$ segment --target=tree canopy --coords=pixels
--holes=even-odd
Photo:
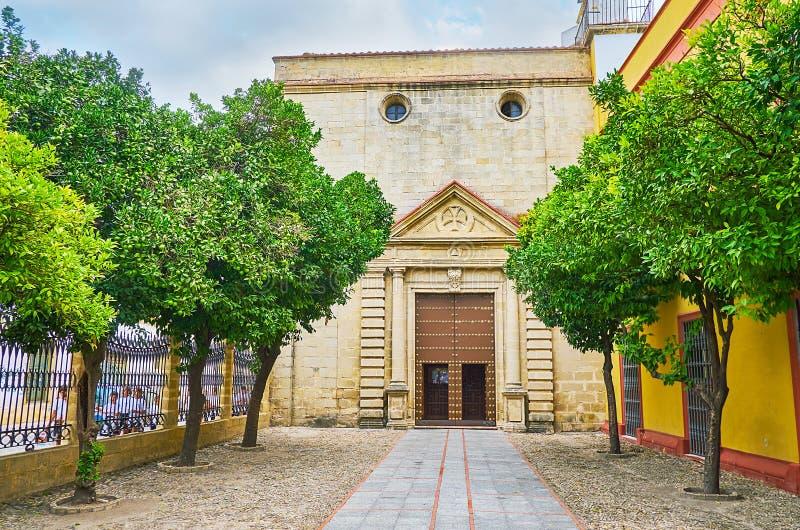
[[[95,341],[106,333],[114,313],[107,296],[95,291],[94,284],[111,269],[111,244],[100,238],[93,225],[98,212],[70,189],[53,184],[44,177],[57,163],[51,146],[37,148],[21,134],[6,131],[10,110],[0,101],[0,304],[4,309],[4,316],[11,319],[0,328],[3,334],[31,347],[37,347],[49,333],[71,334],[80,340]]]
[[[622,130],[621,119],[615,111],[625,91],[618,77],[612,82],[593,89],[594,100],[609,112],[609,121],[603,133],[586,138],[577,163],[557,170],[558,183],[547,197],[537,201],[525,217],[518,232],[519,248],[510,248],[506,270],[535,313],[546,325],[559,328],[571,345],[583,352],[600,351],[604,356],[604,375],[608,400],[612,452],[618,453],[620,449],[616,428],[616,409],[611,371],[613,347],[627,334],[630,321],[653,322],[656,318],[656,305],[669,295],[674,281],[660,280],[652,275],[637,246],[633,244],[626,226],[626,213],[619,200],[618,173],[621,162],[618,147]]]

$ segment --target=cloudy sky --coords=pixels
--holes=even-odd
[[[272,77],[273,71],[272,56],[314,52],[428,49],[472,47],[543,46],[560,45],[560,32],[574,24],[578,6],[575,0],[302,0],[1,0],[0,4],[10,4],[26,28],[26,35],[39,42],[43,49],[49,51],[64,47],[79,50],[112,51],[126,67],[141,67],[156,99],[160,102],[186,107],[189,92],[197,92],[205,100],[216,103],[222,95],[249,84],[253,78]]]

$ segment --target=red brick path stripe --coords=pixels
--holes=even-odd
[[[474,516],[470,482],[469,469],[465,436],[464,430],[461,431],[465,474],[466,488],[470,530],[475,530]]]
[[[434,502],[429,526],[429,530],[434,530],[438,508],[440,492],[443,479],[443,475],[445,468],[445,462],[450,430],[447,430],[442,455],[438,480],[434,498]]]

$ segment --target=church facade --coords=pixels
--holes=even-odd
[[[558,333],[537,319],[503,273],[507,245],[514,245],[519,217],[550,190],[556,181],[551,169],[574,162],[585,136],[593,131],[594,116],[588,88],[593,81],[590,52],[584,47],[565,47],[283,56],[275,57],[275,79],[284,83],[287,97],[302,103],[309,118],[321,129],[323,139],[317,150],[318,160],[335,179],[356,170],[376,179],[388,200],[397,207],[396,220],[385,254],[372,263],[345,306],[335,308],[335,318],[285,348],[275,368],[270,389],[273,424],[410,428],[421,425],[488,425],[514,430],[586,430],[599,428],[606,416],[600,356],[576,352]]]

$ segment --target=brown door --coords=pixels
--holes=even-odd
[[[486,365],[480,364],[462,364],[462,371],[463,420],[477,420],[481,421],[486,420],[486,388],[485,371]]]
[[[424,372],[424,392],[425,398],[423,419],[428,420],[448,420],[448,364],[426,364]]]
[[[427,422],[457,424],[494,424],[495,416],[494,381],[494,296],[488,293],[450,294],[416,294],[415,328],[416,360],[416,418],[421,425]],[[446,374],[447,385],[441,385],[442,374]]]

